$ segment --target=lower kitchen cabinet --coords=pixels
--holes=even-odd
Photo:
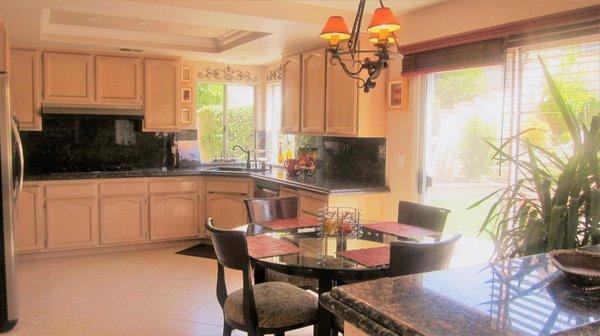
[[[15,215],[15,247],[17,252],[32,252],[44,250],[44,244],[45,236],[44,229],[43,206],[42,190],[41,186],[24,186],[19,198]]]
[[[150,240],[163,240],[181,238],[194,237],[198,235],[198,193],[181,193],[154,195],[150,195]]]
[[[119,244],[141,242],[147,240],[148,230],[147,200],[145,196],[118,196],[116,197],[109,197],[100,199],[100,209],[99,213],[100,217],[100,241],[102,245],[113,244]]]
[[[225,229],[231,229],[238,226],[243,225],[248,223],[247,214],[247,210],[244,201],[248,196],[241,194],[208,192],[205,197],[206,207],[205,205],[206,218],[213,218],[213,225],[218,228]]]
[[[56,249],[86,247],[94,246],[98,245],[98,203],[97,199],[74,198],[72,199],[50,199],[46,201],[46,223],[47,245],[47,249]]]

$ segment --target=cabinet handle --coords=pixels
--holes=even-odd
[[[219,192],[210,191],[206,192],[209,194],[213,194],[230,195],[239,195],[244,196],[248,195],[246,193],[234,192]]]

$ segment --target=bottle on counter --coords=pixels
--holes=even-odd
[[[282,147],[282,144],[283,143],[279,142],[277,158],[277,162],[282,165],[285,159]]]
[[[286,160],[289,160],[293,158],[293,153],[290,142],[288,139],[286,148],[287,146],[285,157]]]

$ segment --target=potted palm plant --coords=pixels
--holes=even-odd
[[[549,89],[569,132],[572,143],[573,153],[569,156],[562,156],[530,141],[523,135],[532,128],[506,140],[499,147],[486,140],[494,150],[493,161],[500,163],[511,163],[517,170],[519,178],[507,187],[498,190],[472,205],[469,209],[478,206],[490,199],[495,199],[480,229],[480,233],[487,232],[495,243],[496,258],[508,258],[545,252],[557,249],[566,249],[600,243],[600,159],[600,115],[593,116],[590,124],[579,123],[574,114],[561,95],[543,60],[539,58]],[[515,145],[525,149],[519,154],[514,154],[512,149]]]

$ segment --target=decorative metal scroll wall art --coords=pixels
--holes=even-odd
[[[198,79],[207,79],[226,80],[231,81],[229,80],[252,82],[257,82],[259,78],[248,71],[243,71],[236,69],[234,69],[229,65],[224,68],[218,68],[214,69],[210,68],[206,68],[206,72],[198,72]]]
[[[282,78],[281,66],[280,64],[277,68],[270,70],[266,77],[266,80],[269,81],[281,80]]]

